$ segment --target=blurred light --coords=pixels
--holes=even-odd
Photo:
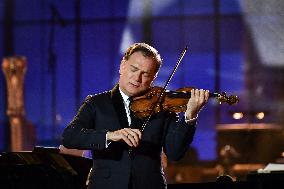
[[[133,36],[132,32],[130,28],[130,26],[126,26],[123,32],[122,39],[122,41],[120,45],[120,53],[123,55],[126,51],[129,46],[133,43],[134,43],[135,40]]]
[[[62,120],[62,116],[60,114],[56,114],[56,123],[60,123]]]
[[[254,0],[250,0],[244,1],[239,1],[242,12],[243,18],[246,25],[249,29],[252,39],[257,51],[258,56],[260,61],[267,66],[276,66],[283,67],[284,65],[283,58],[284,60],[284,51],[283,44],[284,40],[283,36],[284,32],[283,27],[284,27],[284,23],[283,21],[284,15],[282,14],[284,9],[284,5],[282,1],[269,1],[269,3],[266,1],[258,1],[257,6]]]
[[[239,119],[243,118],[243,113],[241,112],[236,112],[232,114],[233,119]]]
[[[256,118],[260,120],[264,118],[265,116],[264,112],[259,112],[257,113],[256,114]]]

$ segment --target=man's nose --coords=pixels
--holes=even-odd
[[[142,78],[142,74],[138,73],[134,75],[134,77],[135,81],[140,82]]]

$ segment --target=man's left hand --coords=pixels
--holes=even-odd
[[[188,102],[187,105],[186,115],[187,119],[192,119],[196,118],[199,112],[207,102],[209,98],[209,92],[208,90],[198,89],[192,89],[191,92],[191,97]]]

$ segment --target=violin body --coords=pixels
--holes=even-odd
[[[137,118],[143,119],[153,114],[158,113],[162,111],[166,111],[178,113],[181,112],[185,112],[187,108],[187,104],[190,97],[191,91],[195,87],[187,87],[181,88],[175,91],[163,91],[163,87],[153,86],[148,92],[143,95],[136,97],[134,97],[131,103],[130,108],[134,113]],[[237,103],[239,101],[237,96],[232,95],[228,97],[225,92],[220,93],[209,93],[209,97],[215,97],[219,102],[221,104],[224,102],[230,105]]]

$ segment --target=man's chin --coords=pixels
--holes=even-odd
[[[128,89],[128,94],[129,92],[130,96],[134,96],[132,97],[137,96],[139,96],[142,92],[143,94],[143,90],[139,89],[141,90],[137,90],[137,88],[133,89],[133,88],[129,90]]]
[[[136,96],[140,96],[138,95],[142,93],[140,92],[132,92],[131,91],[130,96],[135,97]]]
[[[145,92],[146,94],[148,90],[146,90],[148,89],[142,90],[136,91],[134,92],[133,90],[130,94],[132,97],[141,96],[145,94]]]

